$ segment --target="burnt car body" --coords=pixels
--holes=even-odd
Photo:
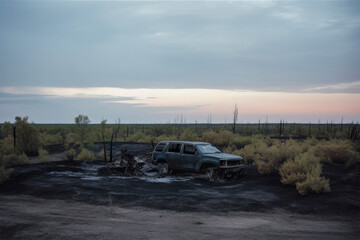
[[[157,144],[152,154],[152,163],[159,166],[159,171],[166,174],[174,170],[179,170],[200,173],[204,173],[208,179],[216,177],[223,178],[238,178],[243,172],[245,166],[242,162],[243,158],[236,155],[223,153],[215,147],[210,144],[205,142],[183,141],[162,141]]]

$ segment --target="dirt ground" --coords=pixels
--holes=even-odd
[[[268,214],[264,213],[237,212],[231,213],[178,212],[140,208],[125,208],[110,206],[97,206],[76,202],[61,200],[49,200],[23,195],[18,196],[0,195],[0,239],[77,239],[81,240],[90,239],[210,239],[359,239],[359,224],[354,219],[321,217],[310,215],[293,214],[282,212]]]

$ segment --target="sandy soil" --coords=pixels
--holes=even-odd
[[[343,217],[323,217],[310,215],[292,214],[286,212],[270,213],[256,213],[242,212],[222,213],[186,212],[178,212],[140,208],[131,208],[127,209],[113,206],[96,206],[83,203],[61,200],[48,200],[25,195],[0,195],[0,239],[124,239],[250,239],[359,239],[360,234],[359,227],[359,219],[347,219]]]

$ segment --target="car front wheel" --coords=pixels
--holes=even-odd
[[[205,172],[205,176],[207,180],[213,181],[215,178],[215,172],[214,168],[210,167],[206,168]]]

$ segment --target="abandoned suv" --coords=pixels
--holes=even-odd
[[[223,153],[215,147],[208,143],[204,142],[182,141],[162,141],[157,144],[152,155],[152,163],[158,166],[160,172],[164,174],[171,173],[172,170],[180,170],[200,173],[204,173],[208,179],[213,179],[216,177],[222,179],[236,179],[242,175],[244,167],[241,156]]]

